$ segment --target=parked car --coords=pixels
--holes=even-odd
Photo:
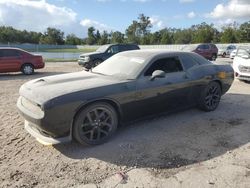
[[[182,52],[170,52],[163,50],[136,50],[132,51],[122,52],[111,57],[90,71],[84,71],[40,78],[28,82],[21,86],[20,91],[20,96],[17,103],[20,114],[24,117],[26,130],[38,140],[44,144],[54,144],[69,141],[74,137],[80,144],[85,144],[94,145],[103,143],[114,134],[119,124],[150,115],[168,111],[174,111],[188,107],[196,106],[205,111],[212,111],[216,109],[219,104],[221,96],[227,92],[233,81],[234,73],[231,65],[217,65],[210,62],[199,55],[194,53]]]
[[[225,57],[230,55],[233,50],[236,50],[236,46],[234,45],[230,45],[228,46],[223,46],[218,49],[218,56],[220,56]]]
[[[26,75],[30,75],[34,73],[34,69],[40,69],[45,67],[43,59],[41,55],[34,55],[28,52],[18,48],[0,48],[0,73],[13,72],[17,72],[21,71],[22,73]]]
[[[236,56],[234,57],[233,66],[235,73],[235,77],[239,79],[239,80],[250,81],[250,46],[246,47],[246,46],[244,47],[239,47],[236,53]]]
[[[98,48],[95,52],[87,53],[80,55],[79,59],[78,60],[78,64],[86,68],[86,69],[90,69],[96,66],[101,63],[105,60],[118,53],[123,51],[136,50],[140,49],[138,45],[132,44],[107,44],[109,45],[104,45]]]
[[[188,45],[186,46],[181,50],[185,51],[194,52],[200,55],[209,60],[214,61],[216,60],[218,52],[218,49],[215,44],[207,43],[203,43],[205,44],[200,44]]]
[[[233,50],[230,54],[230,58],[233,59],[234,59],[235,55],[236,55],[237,49]]]

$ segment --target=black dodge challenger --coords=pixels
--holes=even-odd
[[[55,144],[68,141],[74,138],[82,144],[94,145],[103,143],[114,134],[119,124],[146,116],[162,112],[171,111],[181,108],[196,106],[205,111],[212,111],[216,109],[219,104],[221,96],[227,92],[233,81],[234,77],[233,70],[230,65],[217,65],[212,63],[200,56],[194,53],[182,52],[171,52],[160,50],[138,50],[134,51],[123,52],[113,56],[88,72],[84,71],[40,78],[28,82],[21,86],[20,91],[20,95],[17,104],[20,113],[25,119],[25,129],[38,140],[44,144]]]

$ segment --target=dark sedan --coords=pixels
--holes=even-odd
[[[25,129],[38,140],[45,144],[46,143],[54,144],[69,141],[74,138],[82,144],[94,145],[103,143],[114,134],[119,124],[146,116],[152,115],[157,113],[176,110],[193,106],[197,106],[204,111],[212,111],[216,109],[219,104],[221,96],[227,92],[231,85],[234,77],[233,70],[230,65],[219,65],[213,64],[197,54],[186,52],[171,52],[155,50],[138,50],[119,53],[96,67],[89,72],[83,71],[79,72],[46,77],[33,80],[26,83],[20,88],[20,95],[17,105],[20,113],[25,119]]]

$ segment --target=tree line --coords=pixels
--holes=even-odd
[[[82,45],[86,44],[91,45],[101,45],[111,43],[132,43],[144,45],[171,44],[180,44],[203,43],[250,43],[250,21],[240,24],[235,22],[222,27],[220,31],[212,24],[208,24],[204,22],[200,24],[193,25],[189,28],[182,29],[178,28],[171,28],[167,27],[163,29],[153,32],[151,32],[152,24],[149,17],[145,16],[144,14],[140,14],[136,20],[133,20],[124,33],[117,31],[110,31],[112,32],[105,31],[101,32],[97,29],[89,26],[86,38],[80,38],[73,34],[66,35],[65,38],[64,32],[58,29],[49,27],[44,33],[23,30],[23,31],[15,29],[12,27],[0,26],[0,43],[22,43],[45,44],[56,44],[61,45],[65,44],[72,45]]]

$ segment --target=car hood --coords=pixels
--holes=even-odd
[[[97,55],[101,54],[101,52],[94,51],[96,52],[92,52],[81,54],[80,57],[90,56]]]
[[[76,92],[78,91],[91,89],[99,87],[106,86],[123,82],[120,80],[112,77],[100,75],[84,71],[79,72],[63,74],[59,75],[45,77],[29,81],[22,85],[19,91],[20,95],[36,103],[41,105],[54,98],[70,93]]]
[[[249,68],[250,64],[250,59],[246,59],[239,57],[235,57],[234,62],[232,63],[244,66],[248,66]]]

